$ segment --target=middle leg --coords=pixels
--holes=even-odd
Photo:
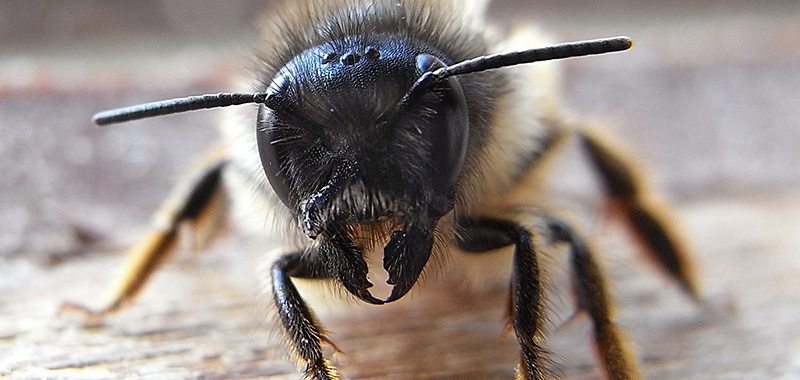
[[[637,360],[630,347],[624,333],[615,323],[613,305],[605,276],[586,243],[575,233],[569,225],[562,221],[552,217],[547,217],[546,227],[550,234],[550,239],[554,242],[562,242],[568,245],[572,283],[579,309],[589,315],[593,325],[596,353],[609,379],[620,380],[641,379],[638,369]]]

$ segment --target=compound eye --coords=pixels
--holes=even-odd
[[[430,136],[433,149],[431,153],[432,166],[434,170],[433,180],[434,190],[441,193],[450,190],[457,182],[462,170],[466,154],[467,143],[469,135],[469,122],[467,105],[465,96],[459,82],[456,77],[450,77],[434,87],[430,92],[436,97],[437,105],[433,107],[436,111],[433,117]],[[427,54],[420,54],[417,58],[417,69],[423,72],[433,71],[446,65],[437,58]]]
[[[259,109],[256,136],[258,149],[262,165],[266,175],[272,188],[281,201],[290,209],[295,199],[291,194],[289,178],[286,171],[287,158],[286,149],[280,142],[286,140],[281,134],[281,128],[274,128],[275,119],[274,114],[268,110],[266,106],[262,105]]]

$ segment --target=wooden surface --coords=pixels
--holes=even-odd
[[[83,327],[76,315],[56,316],[56,307],[62,299],[94,302],[118,268],[121,257],[96,253],[53,266],[39,266],[21,259],[3,262],[3,312],[0,316],[0,374],[11,379],[112,379],[123,378],[164,379],[298,379],[278,343],[269,319],[265,318],[250,257],[231,258],[240,245],[229,240],[202,257],[179,260],[157,276],[137,304],[93,327]],[[800,215],[799,191],[779,198],[760,200],[733,198],[682,205],[681,212],[695,242],[709,304],[702,308],[692,304],[623,248],[615,250],[621,242],[606,241],[605,247],[615,253],[606,256],[619,306],[619,321],[630,333],[647,379],[791,379],[800,376],[800,270],[798,226]],[[502,340],[505,291],[474,294],[457,289],[435,286],[415,295],[412,303],[383,308],[355,308],[351,314],[323,318],[343,352],[333,356],[349,379],[510,379],[517,353],[514,339]],[[554,332],[548,343],[556,368],[567,379],[600,379],[591,354],[587,320],[580,319]],[[569,316],[569,300],[562,288],[551,295],[555,313],[551,321],[557,326]]]
[[[114,40],[76,39],[7,44],[0,55],[0,297],[0,379],[298,379],[298,375],[277,340],[259,288],[258,253],[263,248],[234,234],[202,254],[179,253],[153,280],[136,304],[96,326],[84,327],[77,315],[56,315],[57,305],[66,300],[99,305],[122,260],[122,248],[138,236],[172,183],[214,139],[212,113],[184,115],[100,130],[88,126],[90,114],[105,108],[180,95],[223,90],[238,71],[246,42],[222,35],[205,45],[186,36],[125,34],[124,24]],[[697,2],[636,10],[606,0],[599,8],[577,9],[547,1],[528,13],[567,40],[628,33],[637,43],[629,54],[565,63],[565,104],[583,118],[596,121],[630,142],[651,166],[655,185],[675,203],[697,254],[708,304],[696,306],[637,257],[622,233],[597,218],[593,184],[572,146],[554,168],[552,193],[562,208],[579,215],[583,227],[599,244],[617,296],[619,321],[629,331],[647,379],[800,379],[800,149],[800,108],[799,6],[792,2],[775,2],[772,8],[751,6],[744,2]],[[434,283],[407,303],[378,307],[356,307],[350,312],[322,317],[343,353],[332,356],[350,379],[511,379],[517,354],[514,339],[502,340],[505,291],[492,288],[478,293]],[[555,368],[566,379],[601,379],[591,353],[587,320],[579,319],[553,332],[548,342]],[[552,269],[552,326],[559,326],[572,312],[562,269]],[[517,14],[524,2],[510,1],[492,9],[494,18]],[[81,234],[99,239],[87,246]]]

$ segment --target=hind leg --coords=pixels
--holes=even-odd
[[[665,272],[678,281],[683,289],[695,300],[700,300],[701,296],[693,271],[693,261],[685,239],[681,234],[671,210],[647,184],[644,174],[639,171],[635,160],[628,155],[623,148],[606,136],[587,128],[581,128],[579,134],[582,144],[604,185],[609,203],[616,216],[623,220],[641,244],[645,251]]]
[[[135,245],[130,250],[128,260],[121,271],[106,303],[100,310],[92,310],[80,304],[64,303],[60,310],[73,310],[84,314],[91,319],[99,319],[122,308],[136,297],[154,272],[164,263],[166,258],[174,251],[178,238],[179,227],[185,223],[191,224],[201,241],[211,237],[218,228],[223,211],[224,196],[222,187],[221,174],[225,165],[224,161],[217,161],[205,168],[201,174],[195,178],[188,190],[163,206],[158,214],[161,218],[160,223]]]

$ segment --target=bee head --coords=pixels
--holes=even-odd
[[[312,237],[323,231],[335,233],[336,226],[328,223],[371,223],[388,218],[402,224],[410,222],[406,219],[421,212],[438,218],[452,207],[452,189],[458,180],[464,161],[469,130],[466,100],[457,78],[451,77],[434,84],[412,101],[403,102],[421,75],[446,66],[440,53],[413,40],[388,36],[371,37],[349,37],[310,48],[294,57],[277,73],[266,91],[272,101],[260,107],[257,125],[258,148],[265,171],[276,194],[291,209],[300,211],[308,232]]]

